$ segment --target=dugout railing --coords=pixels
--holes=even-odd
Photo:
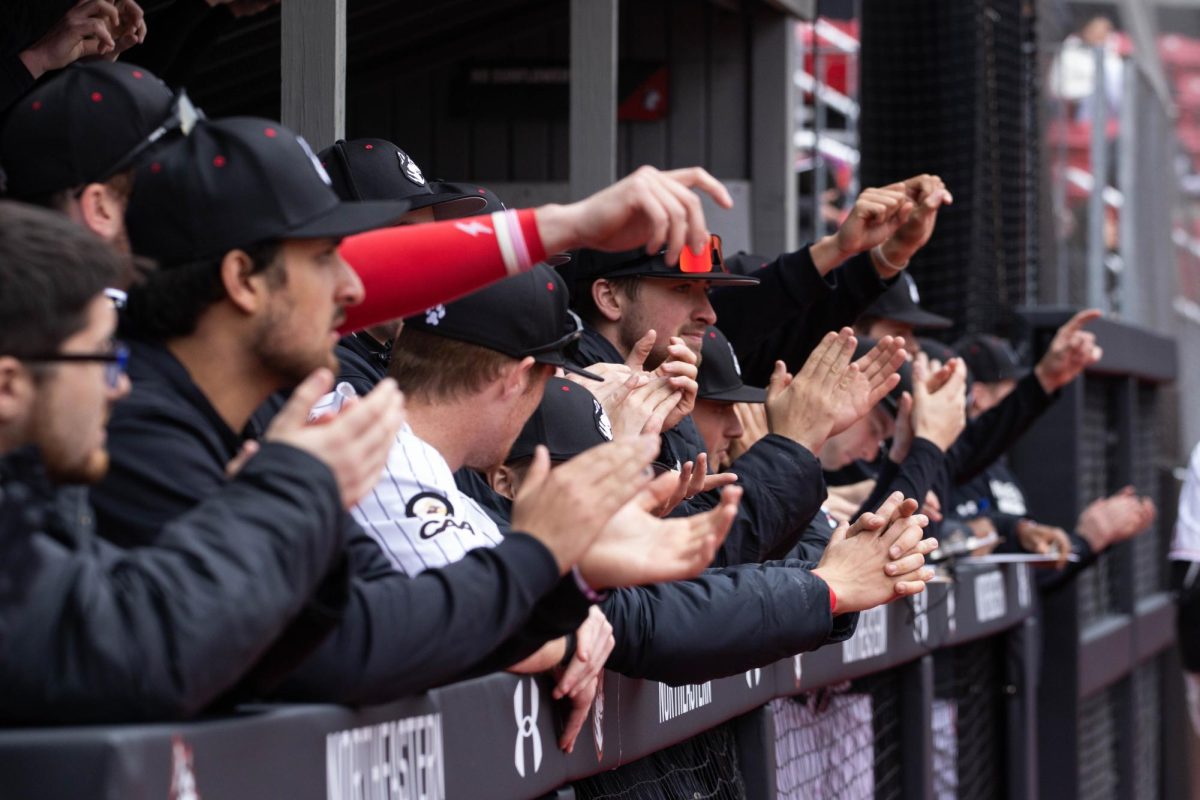
[[[562,711],[551,699],[549,679],[498,674],[378,707],[270,706],[243,708],[238,714],[176,724],[0,730],[0,796],[51,798],[464,798],[584,797],[910,798],[1169,797],[1179,783],[1169,767],[1183,705],[1170,655],[1173,633],[1165,557],[1177,490],[1159,430],[1172,418],[1159,389],[1175,375],[1174,342],[1130,325],[1103,320],[1093,324],[1105,358],[1064,394],[1013,450],[1011,463],[1025,484],[1031,517],[1067,527],[1090,499],[1132,483],[1159,502],[1160,517],[1154,531],[1112,549],[1074,581],[1044,594],[1026,565],[980,567],[962,563],[923,594],[863,614],[851,640],[731,677],[682,688],[610,674],[571,755],[555,746]],[[1041,310],[1027,314],[1029,350],[1038,357],[1068,310]],[[659,758],[684,741],[696,744],[669,759]]]
[[[1025,566],[959,570],[953,583],[933,584],[927,594],[863,614],[856,636],[846,642],[742,674],[697,685],[677,687],[606,674],[603,693],[569,757],[556,747],[558,716],[548,679],[495,674],[387,705],[353,710],[336,706],[280,706],[247,708],[237,715],[184,723],[0,731],[0,793],[7,797],[72,798],[372,798],[517,798],[545,796],[574,781],[631,762],[740,716],[737,753],[731,753],[750,798],[773,794],[779,774],[830,778],[820,765],[792,773],[776,754],[799,750],[776,735],[769,702],[801,694],[813,697],[804,720],[817,737],[841,735],[845,708],[867,726],[854,741],[867,749],[848,764],[867,767],[848,786],[878,785],[883,795],[906,796],[933,784],[934,654],[1016,630],[1019,636],[1033,610],[1032,582]],[[986,688],[996,699],[1029,697],[1006,680]],[[764,734],[755,744],[754,728]]]

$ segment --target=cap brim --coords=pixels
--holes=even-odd
[[[418,195],[413,197],[409,210],[414,210],[429,207],[433,209],[437,220],[451,219],[472,216],[486,208],[487,202],[482,196],[457,193],[434,193],[426,195]]]
[[[659,270],[648,270],[638,267],[632,267],[594,276],[598,278],[634,277],[641,277],[670,280],[701,280],[720,284],[724,286],[748,286],[760,284],[760,279],[742,275],[723,272],[699,273],[667,272]]]
[[[879,315],[881,319],[886,319],[910,325],[914,328],[925,329],[947,329],[953,327],[954,323],[948,318],[917,308],[912,308],[890,313]]]
[[[765,404],[767,394],[766,389],[743,385],[735,389],[708,394],[698,394],[697,399],[717,401],[719,402]]]
[[[395,225],[411,207],[407,200],[393,201],[343,201],[330,210],[296,228],[284,232],[281,238],[339,238],[376,229]]]
[[[543,259],[543,263],[553,268],[556,268],[567,264],[572,261],[571,253],[565,252],[560,253],[550,254]]]

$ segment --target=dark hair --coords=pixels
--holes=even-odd
[[[594,325],[601,316],[598,308],[595,304],[591,290],[594,282],[600,278],[577,282],[570,289],[570,306],[584,321]],[[627,276],[607,279],[614,291],[619,291],[631,300],[636,299],[640,288],[642,276]]]
[[[428,401],[452,400],[478,392],[501,376],[503,369],[518,360],[507,355],[484,347],[405,327],[400,332],[392,348],[389,366],[389,374],[406,394]]]
[[[154,340],[164,340],[189,335],[194,332],[201,314],[227,296],[221,277],[223,255],[168,267],[142,267],[128,293],[128,297],[120,323],[120,333],[125,336]],[[268,271],[276,286],[286,283],[286,274],[278,260],[282,244],[278,239],[241,248],[250,258],[253,264],[252,274]]]
[[[12,201],[0,201],[0,354],[22,358],[56,352],[64,340],[85,328],[87,308],[104,289],[118,283],[126,268],[122,256],[91,232],[57,213]]]

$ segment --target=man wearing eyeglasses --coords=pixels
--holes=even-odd
[[[55,504],[58,489],[101,479],[108,463],[104,425],[110,406],[129,391],[125,350],[112,342],[117,317],[104,289],[123,270],[118,256],[59,215],[25,205],[0,202],[0,427],[0,683],[0,722],[7,724],[86,723],[177,719],[196,714],[232,692],[257,692],[302,657],[304,652],[271,647],[316,591],[331,611],[345,601],[341,532],[334,523],[343,504],[359,498],[362,474],[376,474],[403,413],[398,393],[392,385],[332,425],[307,426],[306,408],[332,379],[327,373],[299,391],[253,463],[189,512],[163,527],[156,545],[123,550],[95,537],[86,516],[61,514]]]
[[[201,115],[183,92],[176,96],[161,80],[142,68],[122,63],[94,62],[71,66],[14,103],[0,132],[0,163],[7,176],[6,194],[15,199],[59,211],[125,253],[129,250],[124,218],[132,183],[132,170],[158,141],[189,132]]]

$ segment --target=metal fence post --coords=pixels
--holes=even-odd
[[[281,121],[299,133],[315,147],[322,147],[344,137],[346,66],[346,0],[301,0],[281,5]]]
[[[899,669],[900,689],[900,717],[903,721],[905,731],[901,744],[903,764],[902,780],[903,784],[903,797],[933,797],[933,735],[932,712],[934,696],[934,657],[928,654]]]

